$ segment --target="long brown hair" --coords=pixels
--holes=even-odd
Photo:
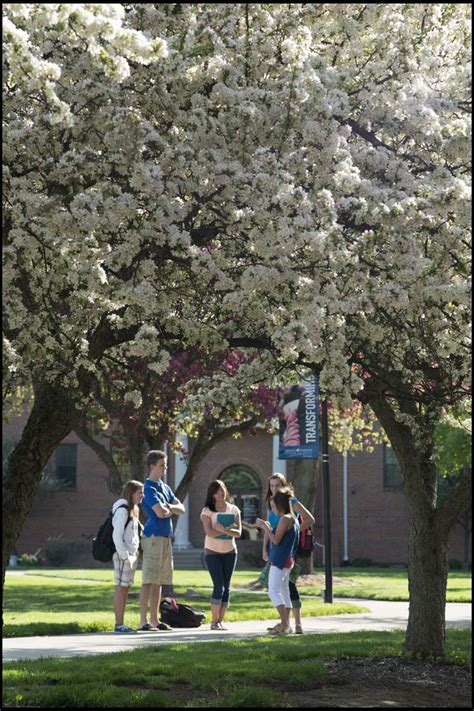
[[[211,511],[216,512],[214,496],[221,487],[225,493],[225,498],[226,504],[229,500],[229,493],[227,488],[225,484],[222,480],[217,479],[210,482],[207,492],[205,504],[205,507],[208,507]]]
[[[288,488],[291,492],[292,496],[294,495],[292,486],[287,481],[284,475],[280,473],[273,473],[268,479],[268,488],[266,493],[264,497],[264,501],[267,507],[270,508],[270,499],[272,498],[273,494],[270,487],[270,483],[272,479],[277,479],[280,481],[282,488]]]
[[[134,504],[132,498],[136,491],[143,488],[143,483],[136,480],[130,480],[126,482],[123,488],[122,495],[127,501],[129,515],[134,515],[132,516],[138,517],[139,513],[139,509],[138,505]]]
[[[279,513],[287,514],[291,514],[293,518],[295,518],[294,513],[292,509],[291,502],[292,492],[289,488],[285,488],[278,491],[272,496],[271,501],[273,501]]]

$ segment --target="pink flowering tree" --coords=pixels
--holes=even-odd
[[[143,360],[137,359],[113,365],[103,373],[100,389],[96,390],[95,401],[74,428],[76,432],[97,454],[107,466],[109,473],[109,487],[117,494],[128,477],[140,478],[144,472],[146,451],[162,447],[166,443],[176,451],[183,451],[176,435],[186,433],[193,441],[191,450],[186,452],[187,470],[175,493],[183,501],[195,476],[198,464],[210,449],[225,438],[241,436],[245,432],[253,432],[257,426],[270,428],[278,407],[276,391],[265,384],[256,385],[239,391],[238,403],[224,398],[219,408],[210,405],[191,411],[193,398],[199,395],[203,380],[218,376],[226,379],[238,377],[240,365],[256,358],[239,351],[221,351],[208,355],[197,349],[170,355],[168,367],[159,375],[151,370]]]

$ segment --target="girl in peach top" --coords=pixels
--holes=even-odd
[[[229,602],[231,577],[235,568],[237,557],[237,550],[235,539],[241,536],[241,516],[238,507],[229,503],[229,493],[224,483],[220,480],[214,480],[209,485],[205,505],[201,512],[200,517],[205,534],[204,548],[205,552],[205,562],[213,583],[213,590],[211,598],[211,609],[212,617],[211,630],[224,630],[223,621]]]

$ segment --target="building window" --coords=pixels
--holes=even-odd
[[[232,501],[241,511],[242,522],[250,524],[254,524],[260,512],[261,494],[261,484],[259,476],[251,469],[243,465],[237,465],[226,469],[221,474],[219,478],[226,484]]]
[[[67,444],[59,444],[44,470],[40,485],[40,491],[45,494],[60,490],[76,488],[77,472],[77,444]]]
[[[403,488],[403,476],[401,468],[392,447],[385,443],[384,442],[383,449],[384,475],[384,488]]]

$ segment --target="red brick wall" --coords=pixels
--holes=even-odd
[[[62,442],[77,444],[77,468],[76,489],[72,489],[44,494],[37,494],[34,498],[32,507],[16,546],[19,554],[36,552],[49,537],[73,540],[92,537],[105,517],[113,502],[117,497],[107,487],[107,470],[105,466],[92,450],[84,444],[75,434],[71,433]],[[4,426],[3,439],[18,441],[23,427],[24,417]]]
[[[199,516],[205,501],[208,486],[211,481],[220,477],[225,468],[238,464],[248,466],[258,475],[261,481],[263,495],[266,490],[266,480],[271,473],[272,459],[272,438],[263,432],[259,432],[254,436],[247,435],[237,440],[232,439],[218,444],[211,451],[199,467],[197,477],[191,488],[190,494],[189,523],[189,539],[194,547],[203,547],[204,535]]]
[[[350,561],[356,558],[368,558],[377,563],[405,563],[407,559],[409,518],[406,498],[402,489],[384,488],[383,465],[383,446],[376,446],[374,453],[360,452],[348,455],[348,555]],[[331,528],[331,541],[333,565],[342,565],[344,558],[343,496],[343,456],[330,449],[329,466],[330,474]],[[324,517],[322,480],[317,491],[316,516],[317,540],[324,545]],[[463,560],[463,529],[458,525],[452,533],[450,539],[449,558]],[[316,563],[322,565],[322,549],[317,548]]]
[[[406,500],[402,491],[383,488],[383,448],[379,445],[373,454],[359,453],[348,456],[348,523],[349,559],[364,557],[376,562],[399,563],[406,561],[408,520]],[[107,489],[107,469],[91,450],[74,434],[70,434],[63,442],[78,444],[77,489],[35,496],[32,508],[17,544],[18,553],[34,553],[51,536],[71,540],[84,540],[94,534],[116,497]],[[204,536],[199,517],[209,482],[219,477],[227,467],[238,464],[245,465],[254,470],[261,480],[263,495],[266,485],[266,481],[272,470],[272,437],[262,432],[218,444],[200,465],[197,478],[191,488],[189,500],[189,538],[194,547],[202,547]],[[330,451],[330,476],[331,516],[333,565],[340,565],[343,560],[343,458],[338,453]],[[322,485],[321,481],[318,488],[315,514],[317,539],[324,544]],[[463,530],[458,526],[451,536],[450,558],[463,559]],[[3,439],[19,440],[25,417],[4,426]],[[174,456],[169,456],[168,483],[174,488]],[[316,555],[317,564],[321,564],[322,558],[320,553]]]

